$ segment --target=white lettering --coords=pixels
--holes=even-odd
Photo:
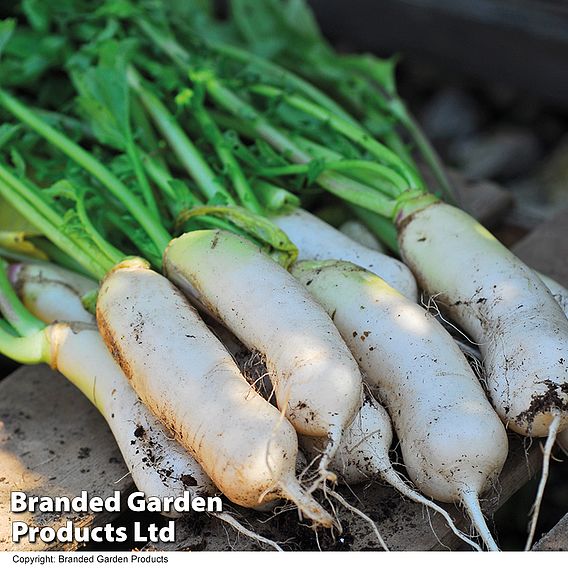
[[[11,507],[10,511],[15,513],[27,511],[27,496],[24,492],[18,491],[14,491],[16,492],[11,492]]]
[[[24,522],[20,521],[12,522],[12,541],[15,543],[19,543],[22,536],[26,535],[29,529],[28,525]]]

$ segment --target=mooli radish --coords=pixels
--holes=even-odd
[[[163,500],[181,497],[187,492],[191,497],[217,497],[220,493],[194,457],[180,445],[138,398],[121,369],[112,358],[94,324],[94,317],[81,306],[79,292],[81,288],[92,290],[93,281],[54,265],[19,264],[11,266],[8,272],[13,285],[17,288],[21,300],[28,312],[50,326],[32,335],[31,342],[43,345],[40,358],[36,362],[42,361],[59,371],[71,382],[96,406],[108,423],[135,485],[147,497],[153,497]],[[246,528],[231,514],[219,509],[208,513],[248,537],[280,550],[278,544]],[[10,312],[16,313],[24,311],[13,298]],[[170,508],[161,513],[171,518],[181,514]],[[17,357],[17,352],[0,342],[0,348],[7,347],[6,354]],[[64,322],[65,317],[77,318]],[[20,342],[31,340],[23,337]]]
[[[374,274],[350,263],[328,261],[298,263],[292,271],[331,316],[364,372],[365,379],[389,411],[399,440],[405,465],[411,479],[421,492],[440,501],[462,503],[489,549],[497,548],[480,510],[479,496],[495,482],[507,457],[508,443],[504,428],[467,361],[451,337],[431,314],[399,293]]]
[[[417,287],[415,279],[410,270],[400,261],[379,251],[374,250],[359,243],[312,214],[302,209],[297,209],[292,212],[271,217],[272,221],[286,233],[298,248],[298,260],[323,260],[334,259],[352,262],[377,274],[393,287],[410,299],[417,300]]]
[[[114,269],[101,283],[97,304],[97,321],[102,335],[141,399],[169,428],[180,443],[192,453],[219,489],[232,501],[246,507],[259,507],[281,498],[291,499],[303,514],[318,524],[330,527],[333,521],[320,505],[302,490],[294,472],[297,450],[297,437],[293,428],[279,412],[250,388],[227,351],[180,292],[167,280],[138,262],[126,262]]]
[[[320,464],[321,475],[326,475],[329,462],[337,449],[343,432],[353,419],[360,407],[362,378],[356,363],[330,318],[318,304],[288,272],[265,255],[251,242],[223,231],[193,231],[173,240],[164,255],[164,273],[184,292],[195,299],[230,330],[250,349],[257,350],[263,355],[274,386],[278,406],[300,434],[326,438],[327,442]]]
[[[401,254],[413,271],[422,287],[437,303],[479,346],[483,360],[488,391],[494,407],[508,428],[526,436],[547,436],[552,423],[560,430],[568,426],[568,319],[557,302],[539,277],[469,215],[451,206],[439,202],[407,214],[401,213],[399,237]],[[444,227],[443,231],[435,231],[434,227]]]

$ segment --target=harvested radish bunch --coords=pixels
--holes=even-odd
[[[31,264],[12,266],[7,274],[18,291],[24,305],[18,303],[7,287],[6,275],[0,274],[0,280],[5,308],[9,307],[10,319],[24,337],[10,341],[0,332],[0,351],[14,358],[23,358],[28,364],[44,362],[60,372],[77,387],[99,410],[109,425],[136,487],[148,497],[167,498],[181,497],[188,490],[192,498],[199,496],[210,497],[218,494],[218,490],[199,464],[172,436],[140,400],[120,368],[113,359],[101,338],[90,314],[80,306],[80,288],[91,290],[95,282],[56,266]],[[211,515],[230,525],[242,534],[280,550],[277,544],[247,529],[231,514],[212,510]],[[36,361],[27,358],[27,352],[36,350],[40,346],[41,356]],[[174,511],[164,511],[164,515],[172,517],[180,516]],[[32,314],[47,325],[44,329]],[[76,316],[76,321],[67,319]]]
[[[348,485],[381,479],[397,490],[400,494],[441,514],[450,528],[457,536],[476,550],[480,550],[479,546],[458,530],[447,511],[408,485],[394,469],[389,457],[389,451],[392,444],[393,435],[390,418],[387,412],[369,393],[365,393],[364,401],[359,413],[344,435],[340,446],[331,464],[332,468],[340,475],[340,481]],[[322,451],[321,440],[304,436],[300,436],[300,445],[308,458],[315,459]]]
[[[507,456],[508,444],[505,430],[468,363],[451,337],[429,312],[404,297],[375,275],[350,263],[328,261],[299,263],[291,270],[333,318],[334,322],[361,366],[366,382],[386,405],[398,436],[405,466],[411,479],[421,492],[440,501],[462,503],[489,549],[497,548],[480,511],[479,498],[497,479]]]
[[[393,227],[398,235],[398,249],[426,294],[436,299],[444,311],[482,347],[486,380],[491,400],[499,415],[508,427],[527,436],[549,436],[550,447],[557,433],[568,425],[568,320],[538,277],[467,214],[431,194],[412,160],[372,136],[366,127],[318,95],[302,81],[291,82],[289,69],[284,76],[253,62],[256,73],[246,76],[241,75],[234,51],[219,50],[217,45],[209,46],[213,56],[205,50],[184,52],[166,29],[144,25],[144,33],[181,68],[189,72],[189,85],[202,92],[216,113],[228,114],[242,137],[248,139],[247,153],[239,146],[241,163],[250,175],[265,178],[308,195],[314,186],[382,218],[384,223],[376,225],[374,232],[391,236]],[[322,143],[344,159],[339,168],[329,154],[318,149]],[[299,142],[298,136],[315,141],[309,148]],[[360,174],[373,170],[374,180]]]
[[[451,190],[433,151],[412,120],[396,92],[393,63],[366,56],[337,56],[323,39],[303,2],[264,1],[257,7],[265,26],[255,31],[248,21],[249,0],[235,0],[224,22],[198,7],[190,14],[174,3],[150,10],[130,4],[121,7],[120,15],[102,0],[85,37],[84,15],[77,9],[47,12],[49,25],[61,32],[65,49],[48,63],[60,72],[67,93],[76,94],[75,116],[44,119],[1,89],[0,108],[18,122],[6,127],[0,149],[7,166],[0,165],[0,189],[46,237],[96,279],[120,283],[123,276],[161,278],[140,264],[123,265],[124,251],[145,257],[230,328],[252,349],[262,352],[270,365],[283,422],[287,414],[301,434],[313,427],[323,453],[316,487],[327,478],[342,435],[358,412],[362,381],[346,341],[363,365],[380,351],[363,329],[342,330],[343,341],[330,321],[360,294],[352,291],[329,316],[300,291],[287,272],[304,248],[312,258],[344,258],[340,243],[330,245],[322,224],[306,246],[296,228],[278,229],[270,219],[301,216],[323,191],[344,202],[393,251],[407,263],[423,292],[481,347],[484,379],[490,399],[505,425],[526,436],[547,436],[543,473],[527,547],[531,543],[555,435],[568,427],[568,319],[542,281],[464,212],[443,202],[451,199]],[[420,445],[409,444],[405,459],[416,485],[430,496],[463,502],[489,549],[496,547],[480,512],[478,499],[500,470],[504,459],[503,430],[458,349],[410,300],[404,309],[433,333],[430,343],[415,360],[401,351],[396,362],[416,379],[401,387],[411,401],[397,400],[398,390],[380,395],[392,414],[395,407],[409,419],[392,416],[397,430],[406,428],[432,453],[428,439],[441,436],[440,416],[429,408],[433,432],[411,425],[417,393],[424,389],[420,402],[431,401],[424,379],[417,370],[427,361],[447,370],[453,389],[435,375],[434,384],[448,387],[439,397],[455,412],[456,435],[482,463],[467,467],[454,459],[462,443],[446,444],[436,457],[421,453]],[[123,370],[139,374],[138,390],[156,389],[155,408],[165,410],[159,385],[140,370],[143,351],[120,327],[129,298],[117,293],[120,306],[107,294],[105,310],[97,308],[108,343],[122,359]],[[433,195],[396,128],[402,126],[437,177]],[[47,71],[40,69],[34,79],[39,91],[35,95],[26,80],[16,77],[8,84],[40,105],[49,95],[38,80]],[[279,47],[271,52],[277,64],[242,48],[256,52],[267,31]],[[410,325],[396,347],[421,344],[420,330]],[[358,253],[351,259],[383,276],[377,255],[368,261]],[[323,389],[327,372],[340,393],[337,401]],[[196,422],[182,425],[180,437],[190,443]],[[337,96],[335,100],[296,73],[313,78]],[[405,300],[385,284],[383,302]],[[18,178],[31,168],[41,173],[36,183]],[[415,299],[414,280],[401,283],[401,291]],[[491,448],[477,447],[492,429]],[[165,348],[149,333],[143,340],[157,348]],[[172,308],[183,300],[173,293],[166,299]],[[478,439],[468,439],[469,426],[481,430]],[[306,26],[294,26],[291,14],[301,15]],[[73,168],[61,161],[61,152],[73,161]],[[149,313],[157,298],[146,298]],[[308,304],[313,315],[298,314]],[[137,326],[133,311],[125,320]],[[189,349],[189,343],[179,336],[179,345]],[[55,183],[62,171],[66,182]]]
[[[7,168],[0,167],[2,178],[0,193],[24,216],[37,225],[38,229],[96,277],[106,274],[97,302],[97,317],[99,328],[108,347],[140,398],[174,434],[176,438],[197,460],[216,485],[232,500],[244,506],[253,507],[285,497],[297,503],[302,513],[317,524],[332,526],[332,518],[301,487],[294,474],[297,445],[296,433],[278,411],[251,390],[226,350],[174,286],[162,276],[150,270],[143,260],[120,261],[120,253],[89,225],[90,232],[76,230],[68,235],[54,222],[60,218],[56,210],[38,197],[39,190],[32,185],[19,183]],[[211,424],[210,417],[214,406],[220,416],[231,417],[230,435],[217,436],[228,428],[220,421]],[[151,227],[158,227],[139,202],[130,203]],[[168,389],[159,379],[167,362],[170,371]],[[87,236],[91,236],[92,248],[86,248]],[[70,141],[74,155],[81,154]],[[78,195],[79,209],[84,203]]]
[[[338,475],[338,483],[349,485],[381,480],[389,484],[404,496],[441,514],[454,534],[475,549],[480,550],[479,546],[458,530],[447,511],[409,486],[394,469],[389,456],[393,435],[390,417],[386,411],[365,388],[363,403],[356,417],[344,433],[336,454],[331,463],[331,467]],[[263,359],[258,353],[252,354],[223,326],[216,324],[213,329],[230,351],[250,384],[267,400],[271,400],[274,390],[270,382]],[[321,437],[300,436],[299,441],[302,454],[312,461],[318,460],[323,450]],[[341,496],[328,490],[326,494],[338,499],[345,506],[371,524],[382,547],[387,548],[374,523],[358,509],[348,505]],[[307,462],[301,469],[308,470]]]
[[[250,349],[258,350],[263,355],[275,389],[277,404],[299,433],[327,439],[320,468],[324,474],[340,442],[343,432],[353,419],[361,403],[361,377],[356,363],[329,317],[293,278],[288,272],[264,255],[250,242],[221,231],[193,231],[173,240],[164,255],[164,272],[168,278],[232,331]]]

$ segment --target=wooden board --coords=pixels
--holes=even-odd
[[[513,247],[513,251],[525,262],[535,269],[549,276],[568,288],[568,209],[564,209],[556,214],[549,220],[538,227]]]
[[[133,487],[127,469],[110,431],[99,413],[79,391],[59,374],[42,365],[37,367],[22,367],[0,383],[0,550],[18,550],[23,551],[65,548],[60,545],[47,546],[40,543],[32,544],[25,542],[14,544],[11,538],[11,523],[18,519],[34,526],[50,526],[57,528],[72,519],[76,526],[101,526],[110,520],[110,514],[65,514],[29,513],[15,514],[9,512],[10,491],[25,491],[30,496],[78,496],[82,490],[87,490],[91,496],[110,496],[116,490],[127,492]]]
[[[533,548],[536,551],[568,551],[568,512],[554,528],[545,535],[542,539],[537,542]]]

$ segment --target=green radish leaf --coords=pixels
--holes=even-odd
[[[135,255],[141,254],[145,258],[151,262],[157,268],[161,267],[162,250],[160,252],[149,238],[146,232],[135,222],[133,222],[132,217],[128,215],[118,215],[114,214],[107,217],[113,226],[127,238],[135,246],[130,252]],[[120,248],[125,252],[129,252],[127,248],[127,244],[123,243]]]
[[[269,166],[277,166],[288,165],[288,161],[282,157],[282,155],[272,148],[272,147],[269,143],[262,139],[259,139],[255,141],[254,147],[257,152],[258,156],[264,165]]]
[[[259,168],[263,166],[261,162],[251,149],[253,147],[243,144],[238,134],[234,131],[228,131],[223,134],[227,144],[227,145],[231,150],[234,156],[241,162],[254,168]]]
[[[325,160],[319,159],[314,159],[309,162],[308,167],[308,171],[306,175],[306,180],[308,185],[313,185],[321,174],[325,169],[325,164],[326,164]]]
[[[0,59],[4,48],[9,41],[12,36],[16,26],[16,19],[7,19],[0,21]]]
[[[380,138],[386,134],[395,130],[397,124],[395,119],[391,115],[383,114],[380,112],[374,112],[369,109],[368,115],[361,121],[367,130],[372,133],[375,137]]]
[[[21,7],[28,21],[33,28],[38,31],[44,33],[48,31],[50,22],[49,3],[42,0],[23,0]]]
[[[5,124],[0,125],[0,150],[10,143],[14,136],[18,134],[22,130],[22,125],[20,124],[15,125],[7,123],[3,123]]]
[[[285,39],[282,28],[282,23],[279,19],[275,18],[272,4],[272,0],[259,2],[254,0],[234,0],[230,3],[232,18],[240,32],[253,51],[259,55],[269,57],[273,57],[285,48]]]
[[[339,61],[340,66],[348,70],[354,71],[363,74],[372,81],[384,88],[387,94],[394,96],[396,93],[395,68],[398,61],[398,56],[394,56],[388,59],[382,59],[370,54],[362,55],[342,56]]]
[[[215,2],[211,0],[186,0],[183,2],[175,2],[167,3],[171,12],[179,17],[191,18],[197,16],[201,17],[206,16],[210,18],[214,17],[215,7]]]
[[[133,179],[135,175],[133,169],[132,164],[128,157],[124,154],[119,154],[121,155],[114,156],[108,164],[108,166],[112,173],[118,177],[123,182],[128,184],[130,188],[136,192],[136,186],[132,186],[130,183]]]
[[[38,88],[34,95],[39,98],[47,88],[57,81],[56,77],[50,76],[48,72],[53,68],[61,65],[63,61],[68,39],[62,36],[44,34],[25,27],[17,27],[10,32],[9,25],[2,35],[4,39],[2,56],[0,60],[0,75],[3,87],[22,86],[33,86]],[[38,79],[42,79],[41,84]]]
[[[306,41],[315,44],[323,43],[324,41],[313,12],[305,0],[288,0],[284,2],[284,9],[279,8],[288,30],[292,29]],[[273,2],[275,13],[278,13],[280,2]]]
[[[230,204],[227,199],[227,196],[222,193],[218,192],[214,194],[212,198],[208,200],[207,205],[215,207],[220,206],[229,206]]]
[[[127,0],[113,0],[104,2],[95,12],[95,16],[100,17],[113,17],[121,19],[126,19],[136,17],[140,12],[135,3]]]
[[[44,189],[42,193],[47,196],[53,198],[60,198],[67,199],[73,201],[77,201],[77,190],[74,184],[72,184],[68,179],[63,179],[56,182],[48,188]]]
[[[281,265],[288,269],[294,263],[298,255],[298,249],[289,239],[287,235],[279,228],[266,218],[255,214],[243,208],[236,206],[224,206],[206,205],[183,211],[176,221],[179,228],[190,220],[198,217],[213,216],[229,222],[243,232]]]
[[[171,179],[168,183],[173,190],[176,196],[174,203],[174,216],[179,215],[183,210],[192,208],[198,205],[198,201],[185,183],[177,179]]]
[[[197,37],[207,42],[236,43],[238,39],[238,32],[230,19],[220,21],[215,18],[217,3],[211,0],[185,0],[181,2],[162,2],[158,3],[150,1],[144,12],[145,18],[151,14],[152,24],[157,27],[164,36],[172,35],[170,27],[175,30],[175,34],[183,44],[194,44]]]
[[[13,164],[16,170],[16,175],[23,179],[26,177],[26,164],[20,152],[16,148],[12,147],[10,150],[10,157]]]
[[[309,50],[322,44],[323,40],[312,12],[304,0],[288,0],[283,2],[279,0],[264,0],[260,2],[253,0],[232,0],[231,5],[231,12],[237,28],[254,52],[259,55],[271,58],[286,51],[291,44],[299,52]]]
[[[130,53],[134,47],[135,42],[121,42],[109,41],[101,46],[99,52],[99,64],[95,67],[91,67],[83,71],[76,70],[72,72],[73,80],[79,93],[78,102],[81,113],[89,122],[94,134],[101,143],[109,145],[116,149],[123,150],[132,138],[130,127],[130,111],[129,90],[126,77],[127,62]]]
[[[260,2],[252,0],[232,0],[231,5],[233,19],[247,48],[259,55],[267,57],[311,81],[324,85],[358,115],[365,117],[369,108],[377,109],[386,115],[392,115],[388,98],[396,95],[395,70],[396,58],[382,59],[369,54],[359,55],[339,55],[322,35],[315,18],[306,0],[271,0]]]

